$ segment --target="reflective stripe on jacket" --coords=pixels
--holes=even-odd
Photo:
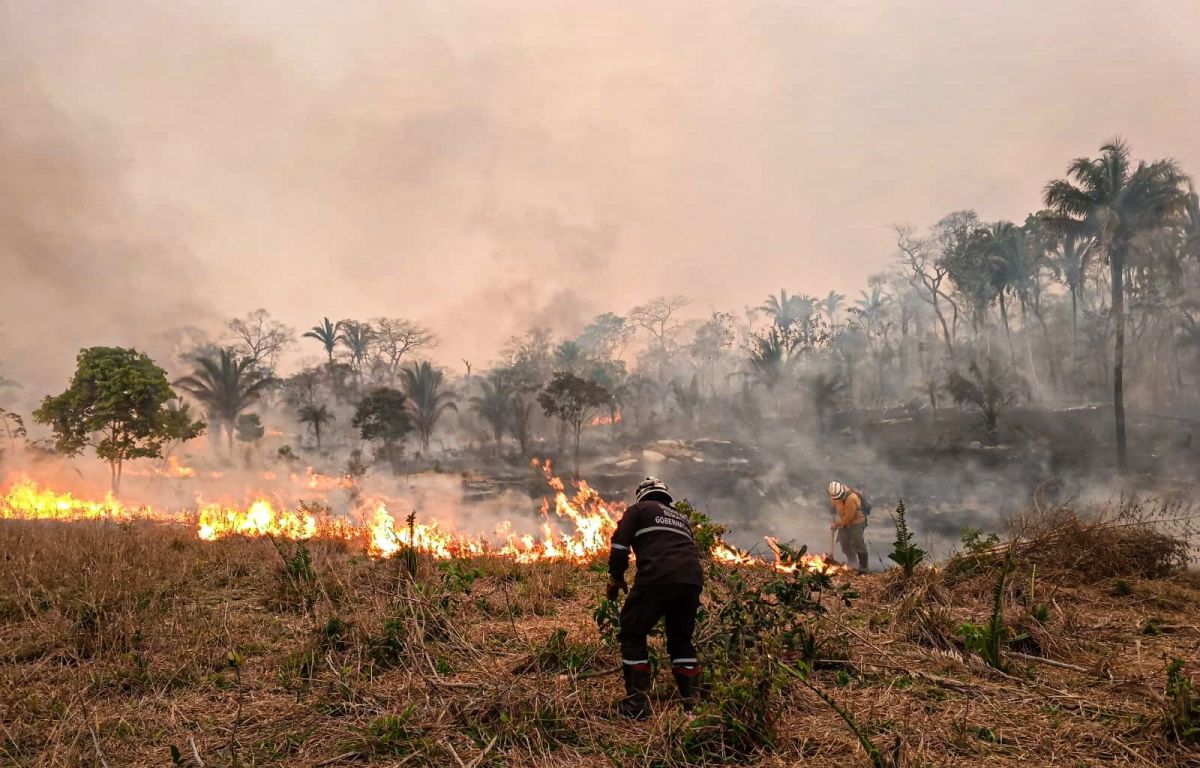
[[[637,503],[626,509],[612,537],[609,565],[610,576],[618,580],[623,579],[631,552],[635,555],[637,571],[636,583],[640,585],[655,584],[689,584],[701,586],[703,582],[703,570],[688,518],[671,507],[656,501],[647,500]]]

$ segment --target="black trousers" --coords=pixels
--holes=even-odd
[[[625,601],[620,614],[619,640],[624,663],[630,667],[648,663],[647,636],[659,620],[664,617],[668,652],[673,666],[697,664],[696,652],[692,639],[700,602],[701,586],[686,584],[660,584],[640,585],[635,582]]]

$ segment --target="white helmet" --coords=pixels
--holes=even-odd
[[[657,494],[665,498],[665,502],[670,504],[673,500],[668,491],[668,486],[656,477],[646,477],[637,487],[635,493],[636,502],[639,502],[651,494]]]
[[[831,481],[828,486],[828,494],[831,498],[840,499],[848,495],[848,488],[840,482],[836,481]]]

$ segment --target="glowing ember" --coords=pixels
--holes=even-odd
[[[620,411],[616,411],[614,415],[606,416],[596,415],[591,422],[591,426],[595,427],[598,426],[619,424],[622,420],[622,416]]]

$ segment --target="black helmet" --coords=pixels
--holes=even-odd
[[[668,486],[656,477],[646,477],[637,487],[635,493],[635,498],[636,502],[640,502],[650,497],[655,496],[658,500],[670,505],[674,501],[668,491]]]

